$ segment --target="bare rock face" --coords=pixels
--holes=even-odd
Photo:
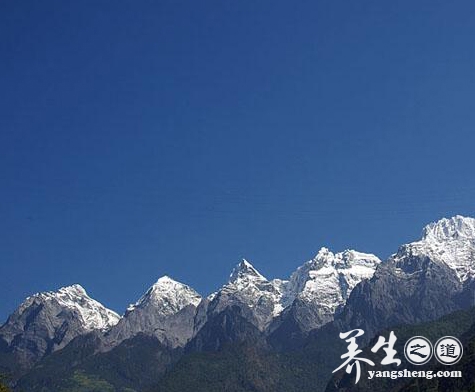
[[[190,341],[186,347],[187,352],[217,351],[231,344],[243,344],[266,349],[267,345],[264,334],[242,314],[242,307],[235,305],[230,305],[220,312],[208,315],[207,321],[204,325],[197,333],[195,337]]]
[[[101,304],[88,296],[85,290],[79,285],[74,285],[62,288],[55,292],[39,293],[27,298],[0,329],[0,336],[5,345],[4,350],[13,354],[23,367],[28,367],[46,355],[62,348],[76,337],[94,330],[106,331],[118,322],[119,316],[114,312],[106,308]]]
[[[377,270],[373,278],[369,282],[364,282],[355,288],[344,310],[339,318],[347,326],[362,328],[370,336],[382,329],[400,324],[414,324],[435,319],[463,307],[458,298],[462,292],[464,286],[458,280],[454,271],[446,266],[435,263],[426,256],[408,256],[403,259],[392,260]]]
[[[229,277],[229,281],[216,292],[204,299],[199,306],[195,320],[195,326],[194,337],[186,347],[186,351],[213,351],[218,350],[230,344],[249,344],[255,347],[265,348],[267,344],[265,338],[268,326],[283,310],[288,281],[276,279],[270,281],[262,275],[246,260],[242,260],[233,270]]]
[[[195,290],[164,275],[153,285],[136,304],[130,306],[119,322],[104,335],[104,350],[115,347],[119,343],[140,333],[156,337],[163,344],[171,348],[183,347],[193,335],[195,314],[202,298]]]

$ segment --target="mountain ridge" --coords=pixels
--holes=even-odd
[[[133,304],[128,307],[122,317],[115,314],[115,321],[105,326],[97,322],[91,324],[91,319],[81,317],[82,310],[72,311],[87,294],[81,286],[75,285],[53,292],[41,293],[31,296],[55,304],[53,315],[59,318],[46,349],[38,355],[34,352],[29,361],[23,361],[26,369],[46,355],[59,350],[56,360],[61,361],[62,347],[91,329],[94,337],[93,348],[86,357],[93,361],[96,356],[104,354],[101,358],[112,358],[116,347],[143,347],[128,342],[138,335],[155,339],[164,357],[204,352],[218,352],[237,345],[251,345],[269,352],[301,350],[317,335],[318,344],[328,344],[329,333],[358,327],[366,330],[365,339],[370,339],[379,331],[396,325],[413,324],[429,321],[451,312],[466,308],[472,304],[475,285],[475,219],[458,216],[445,218],[424,227],[421,238],[398,248],[397,252],[384,261],[372,254],[349,250],[334,253],[324,246],[314,257],[297,268],[288,279],[267,279],[248,260],[242,259],[232,271],[227,282],[209,296],[203,297],[192,288],[167,276],[162,276]],[[27,354],[31,342],[20,333],[1,336],[7,321],[0,329],[0,350],[9,355],[14,347],[19,347]],[[35,319],[44,313],[43,306],[30,308],[29,320],[24,320],[23,326],[33,325],[41,332],[43,318]],[[30,306],[22,306],[15,312],[19,314]],[[56,350],[48,348],[52,343]],[[101,310],[107,314],[107,307]]]

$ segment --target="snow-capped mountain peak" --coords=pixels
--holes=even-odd
[[[285,297],[284,306],[297,300],[294,306],[306,308],[306,312],[314,315],[307,319],[304,327],[310,329],[315,328],[332,320],[335,314],[345,303],[354,287],[364,279],[368,279],[372,277],[377,267],[382,262],[379,258],[372,254],[363,253],[352,250],[336,253],[331,252],[328,248],[323,247],[312,260],[305,263],[292,274],[288,286],[288,292]]]
[[[179,283],[167,275],[163,275],[165,276],[160,277],[155,284],[156,285],[168,285],[172,284]]]
[[[193,322],[197,307],[203,298],[192,288],[165,275],[157,280],[136,303],[129,306],[125,314],[120,321],[107,335],[105,341],[105,349],[110,349],[122,341],[141,333],[157,337],[162,343],[173,347],[184,346],[191,337],[193,332]]]
[[[247,309],[252,309],[253,314],[250,321],[262,330],[269,324],[273,317],[280,313],[283,308],[281,304],[284,288],[286,282],[278,279],[270,281],[266,278],[247,260],[243,259],[233,270],[230,276],[228,283],[215,293],[207,298],[212,302],[211,308],[215,312],[219,312],[227,307],[235,304],[240,305],[246,305]]]
[[[265,284],[269,282],[252,264],[245,259],[244,259],[236,265],[230,274],[228,283],[223,286],[222,290],[228,291],[228,289],[231,291],[246,289],[246,288],[259,286]]]
[[[230,275],[229,282],[234,283],[240,280],[247,279],[264,281],[267,280],[264,276],[260,274],[254,266],[245,259],[244,259],[235,267]]]
[[[347,250],[335,254],[327,248],[322,247],[315,257],[297,269],[292,275],[290,281],[290,290],[297,295],[302,297],[309,296],[313,298],[315,295],[319,296],[325,292],[332,293],[340,289],[342,295],[342,299],[345,300],[355,285],[361,280],[372,276],[376,267],[381,261],[377,256],[352,250]],[[333,281],[338,281],[336,287]],[[342,285],[347,288],[344,291]]]
[[[241,261],[234,269],[230,276],[229,282],[225,285],[214,295],[210,299],[214,304],[212,308],[219,311],[232,304],[244,304],[253,311],[253,322],[262,330],[266,328],[275,317],[282,313],[282,311],[292,305],[297,298],[302,305],[315,308],[315,313],[319,314],[316,320],[319,325],[331,320],[337,309],[345,303],[351,291],[361,280],[372,277],[377,266],[381,261],[376,256],[351,250],[334,254],[327,248],[321,248],[315,258],[307,262],[296,270],[291,276],[290,281],[276,279],[269,281],[261,274],[246,260]],[[309,327],[317,326],[309,322]]]
[[[198,305],[202,298],[194,289],[165,275],[158,279],[136,303],[128,307],[127,312],[131,312],[137,308],[152,306],[156,308],[164,315],[168,315],[175,314],[187,305],[199,306]]]
[[[60,307],[73,311],[77,316],[85,331],[90,331],[96,329],[105,330],[116,324],[120,318],[118,314],[111,310],[106,308],[102,304],[88,296],[86,291],[80,284],[73,284],[73,285],[60,288],[56,291],[42,292],[29,297],[22,303],[18,309],[20,315],[33,304],[38,302],[47,303],[55,302]]]
[[[73,284],[73,285],[62,287],[58,290],[58,293],[61,294],[66,294],[79,295],[83,295],[81,296],[87,295],[86,290],[79,284]]]
[[[96,330],[108,330],[118,323],[120,317],[114,312],[88,296],[86,292],[82,286],[76,284],[71,286],[63,287],[55,291],[37,293],[27,298],[8,319],[6,323],[0,327],[0,336],[8,344],[11,351],[16,353],[22,363],[30,365],[47,353],[60,349],[77,336]]]
[[[458,279],[462,282],[475,277],[475,219],[473,218],[457,215],[451,218],[443,218],[436,222],[428,224],[424,229],[420,240],[401,246],[396,254],[392,258],[397,262],[403,260],[409,256],[425,256],[430,258],[433,262],[442,263],[446,265],[456,272]]]

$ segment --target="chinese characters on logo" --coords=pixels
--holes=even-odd
[[[356,329],[343,333],[339,333],[340,339],[346,339],[345,341],[349,343],[348,347],[348,352],[340,357],[347,360],[343,364],[332,372],[332,374],[346,366],[346,373],[351,374],[354,365],[356,369],[356,383],[359,381],[361,372],[361,366],[360,361],[367,363],[373,367],[375,363],[368,359],[357,357],[363,350],[358,349],[358,345],[356,342],[356,338],[364,334],[364,331],[360,329]]]
[[[340,333],[340,339],[344,339],[348,344],[348,352],[340,357],[347,360],[332,372],[334,373],[346,366],[346,373],[351,374],[354,365],[355,366],[356,372],[356,379],[355,384],[359,382],[361,371],[361,366],[360,362],[364,362],[371,366],[375,365],[373,361],[358,356],[362,351],[356,342],[356,338],[363,335],[364,331],[360,329],[356,329],[344,333]],[[394,333],[391,331],[390,336],[387,342],[384,337],[380,336],[377,342],[371,350],[374,354],[375,353],[382,348],[386,355],[381,362],[382,365],[387,365],[395,363],[398,367],[402,361],[394,357],[397,353],[394,347],[394,345],[397,339]]]
[[[434,353],[439,362],[446,365],[451,365],[457,363],[460,359],[463,353],[462,345],[458,339],[450,336],[446,336],[438,340],[434,348],[429,340],[421,336],[416,336],[409,339],[406,343],[404,349],[404,353],[408,362],[414,365],[422,365],[427,363],[432,357]],[[348,343],[347,352],[340,357],[345,361],[332,372],[334,373],[344,368],[347,374],[351,374],[355,367],[355,385],[359,381],[361,374],[361,363],[365,363],[370,366],[375,366],[374,362],[361,356],[362,351],[357,344],[356,339],[364,334],[363,329],[355,329],[350,331],[340,333],[338,337]],[[394,348],[397,338],[392,330],[387,341],[384,336],[379,336],[377,341],[371,349],[371,352],[376,353],[382,349],[386,355],[381,361],[381,365],[389,365],[394,364],[398,367],[401,363],[401,359],[396,358],[397,352]]]
[[[450,336],[445,336],[438,340],[435,345],[434,350],[436,358],[439,362],[445,365],[453,365],[458,362],[461,358],[463,353],[463,348],[461,342],[457,338]]]

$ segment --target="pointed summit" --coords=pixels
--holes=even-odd
[[[178,285],[182,285],[181,283],[175,280],[167,275],[163,275],[165,276],[160,277],[153,286],[170,286],[170,287]]]
[[[165,275],[158,279],[135,304],[129,306],[124,316],[117,325],[113,328],[107,336],[107,344],[112,347],[129,338],[141,333],[157,337],[162,343],[171,347],[183,347],[193,334],[193,321],[196,313],[196,309],[203,298],[192,288]]]
[[[261,280],[265,281],[267,280],[264,276],[260,274],[254,266],[245,259],[244,258],[233,270],[230,276],[229,281],[230,283],[234,283],[240,280],[244,279]]]
[[[261,330],[264,330],[269,324],[273,317],[282,311],[281,299],[283,294],[282,291],[286,282],[279,280],[268,281],[264,276],[260,274],[254,266],[244,259],[233,269],[228,282],[209,298],[211,302],[210,309],[211,313],[217,314],[227,308],[235,305],[240,307],[243,312],[242,315],[251,323]]]
[[[134,305],[130,305],[126,312],[134,311],[138,307],[144,308],[145,307],[152,306],[156,308],[164,314],[174,314],[187,305],[197,306],[201,300],[201,296],[196,291],[190,287],[173,279],[166,275],[164,275],[156,281],[138,301]]]
[[[201,301],[201,297],[195,290],[188,286],[171,278],[167,274],[158,279],[136,303],[128,307],[127,312],[133,311],[136,307],[146,307],[150,305],[157,308],[161,308],[161,312],[172,314],[178,311],[183,307],[189,304],[196,306]]]

